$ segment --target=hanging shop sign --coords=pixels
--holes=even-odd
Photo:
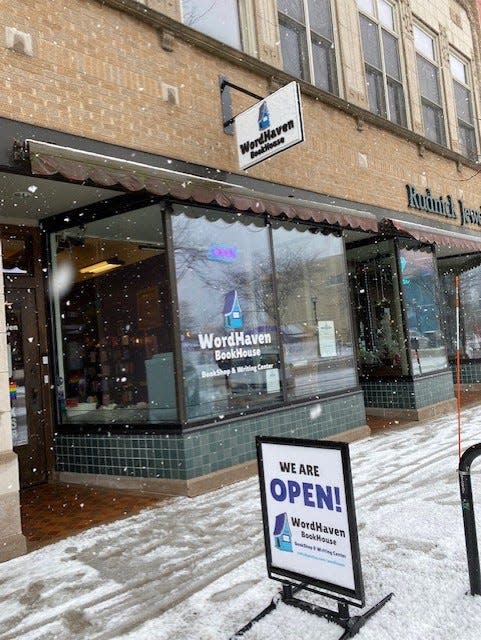
[[[301,102],[299,86],[296,82],[292,82],[285,86],[235,117],[236,142],[240,169],[246,169],[267,159],[303,141],[304,133]]]
[[[289,578],[300,584],[309,584],[325,595],[334,593],[354,600],[364,606],[364,595],[348,446],[344,443],[268,437],[256,437],[267,565],[269,577],[282,581]]]
[[[462,199],[458,199],[458,210],[456,207],[454,198],[450,195],[442,196],[434,196],[430,188],[426,188],[424,193],[419,192],[414,185],[408,184],[406,185],[408,201],[408,207],[429,213],[436,214],[449,219],[456,219],[460,217],[460,225],[471,224],[475,224],[481,227],[481,208],[475,209],[467,207]]]

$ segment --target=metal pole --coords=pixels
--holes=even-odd
[[[458,438],[458,458],[461,459],[461,383],[460,344],[460,283],[459,276],[455,276],[454,280],[455,286],[455,298],[456,320],[456,394],[457,416]]]
[[[459,475],[460,490],[466,543],[467,556],[471,595],[481,595],[481,577],[479,559],[475,518],[470,473],[470,467],[474,459],[481,454],[481,444],[477,444],[468,448],[462,456],[460,462],[458,471]]]

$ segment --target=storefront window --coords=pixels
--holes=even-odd
[[[262,219],[251,219],[248,224],[243,224],[237,215],[209,213],[202,215],[195,210],[176,206],[172,224],[180,326],[186,410],[188,419],[220,416],[280,402],[282,395],[282,378],[280,368],[279,339],[277,327],[277,312],[274,299],[273,270],[269,246],[269,230]]]
[[[332,235],[312,234],[297,225],[274,225],[273,232],[274,253],[276,269],[276,284],[288,397],[296,398],[355,387],[357,383],[354,361],[343,239]]]
[[[481,299],[479,293],[479,283],[481,276],[481,266],[477,266],[459,274],[459,280],[460,314],[459,321],[460,351],[464,359],[481,359]],[[445,301],[445,317],[448,351],[450,357],[456,356],[458,328],[456,318],[456,294],[454,276],[460,269],[455,265],[454,271],[444,264],[441,278],[442,288]],[[464,264],[469,261],[467,259],[463,259]]]
[[[394,241],[388,240],[359,246],[348,251],[351,292],[354,309],[357,350],[361,374],[366,377],[393,377],[410,374],[404,334],[401,305],[398,282]]]
[[[100,220],[54,234],[52,239],[53,268],[51,280],[51,292],[56,322],[58,365],[57,389],[61,422],[75,424],[173,422],[177,417],[168,277],[160,208],[156,205]]]
[[[400,274],[409,340],[409,344],[413,374],[418,375],[447,368],[447,360],[440,320],[437,273],[435,268],[434,255],[428,247],[423,250],[414,250],[404,246],[399,249]]]

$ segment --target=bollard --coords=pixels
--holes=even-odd
[[[481,443],[470,447],[465,451],[460,460],[458,472],[459,476],[460,489],[466,544],[469,577],[470,583],[471,595],[481,595],[481,579],[477,539],[475,518],[471,483],[470,470],[471,465],[475,458],[481,455]]]

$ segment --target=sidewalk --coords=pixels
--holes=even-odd
[[[0,640],[121,640],[226,640],[268,604],[281,585],[267,578],[257,478],[253,478],[196,498],[173,498],[133,516],[89,530],[0,565]],[[432,422],[383,431],[350,446],[358,527],[367,606],[373,605],[390,592],[395,594],[391,602],[373,617],[357,636],[361,640],[454,640],[478,640],[481,623],[481,599],[464,595],[469,587],[457,474],[457,423],[455,413]],[[307,640],[314,637],[329,640],[340,637],[340,628],[307,614],[282,605],[245,635],[245,640]],[[462,411],[463,449],[481,440],[481,407],[473,406]]]

